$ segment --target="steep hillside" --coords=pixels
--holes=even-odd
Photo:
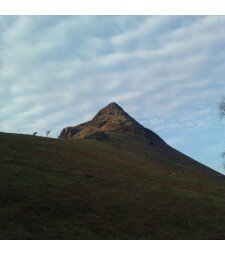
[[[177,152],[171,153],[149,143],[145,137],[129,132],[106,132],[107,139],[52,139],[21,135],[6,134],[0,133],[0,234],[0,239],[225,239],[225,184],[224,177],[218,173]]]
[[[122,149],[122,151],[130,152],[137,154],[137,148],[139,148],[138,159],[142,158],[146,155],[148,155],[148,160],[153,155],[157,154],[158,156],[157,160],[160,161],[162,158],[173,163],[175,162],[179,162],[184,165],[189,166],[194,166],[198,168],[198,173],[204,174],[217,175],[215,171],[204,166],[176,150],[170,146],[154,132],[144,127],[123,110],[119,105],[114,102],[112,102],[96,114],[92,120],[74,127],[68,127],[64,128],[59,136],[59,139],[71,139],[75,140],[86,139],[92,139],[104,141],[108,144],[112,144]],[[127,143],[126,140],[130,141]],[[126,143],[128,146],[125,147]]]

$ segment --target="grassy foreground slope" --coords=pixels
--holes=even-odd
[[[225,180],[223,176],[198,163],[178,155],[176,159],[173,155],[165,154],[133,136],[126,134],[109,134],[110,139],[106,141],[88,140],[62,140],[20,135],[0,133],[0,239],[225,239]],[[87,173],[93,176],[87,177]]]

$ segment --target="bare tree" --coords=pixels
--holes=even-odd
[[[33,134],[33,136],[36,136],[37,134],[36,130]]]
[[[225,118],[225,98],[224,96],[220,102],[219,101],[218,107],[220,119],[221,119]],[[224,161],[224,170],[225,168],[225,153],[224,151],[221,155]]]
[[[44,133],[46,133],[46,138],[50,133],[52,131],[48,130]]]
[[[223,98],[222,99],[219,103],[218,106],[219,114],[221,119],[225,117],[225,97]]]

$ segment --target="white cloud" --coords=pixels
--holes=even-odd
[[[206,17],[159,16],[153,17],[70,17],[37,17],[5,17],[1,19],[5,21],[3,28],[0,32],[1,44],[0,77],[1,87],[0,92],[1,100],[0,118],[5,130],[12,131],[19,128],[25,132],[33,132],[33,129],[40,130],[52,127],[55,131],[55,135],[66,125],[77,124],[85,120],[110,101],[116,101],[138,120],[155,130],[196,127],[207,122],[205,117],[211,113],[203,111],[221,95],[224,82],[223,72],[225,67],[223,50],[225,41],[225,17],[214,16]]]

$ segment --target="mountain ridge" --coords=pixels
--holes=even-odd
[[[0,162],[0,182],[1,202],[0,212],[2,217],[2,224],[0,224],[0,239],[110,239],[224,239],[225,233],[225,206],[224,202],[225,194],[225,180],[223,175],[183,154],[170,146],[152,131],[147,129],[137,122],[116,103],[112,103],[99,111],[92,120],[73,127],[63,129],[60,139],[14,134],[6,134],[0,133],[0,149],[1,153]]]
[[[124,143],[127,138],[130,142],[134,139],[138,145],[143,149],[139,157],[147,151],[152,151],[159,153],[162,158],[165,157],[176,162],[183,164],[197,166],[192,169],[198,168],[198,171],[202,172],[202,174],[207,173],[211,175],[218,175],[218,172],[210,168],[188,156],[179,151],[175,149],[165,142],[162,138],[152,131],[150,129],[146,128],[129,115],[128,113],[123,110],[123,108],[116,103],[112,102],[100,110],[98,112],[91,120],[75,126],[73,127],[68,127],[64,128],[58,138],[61,139],[67,139],[78,140],[93,139],[103,141],[110,143],[114,141],[114,145],[116,144],[117,147],[122,149]],[[129,147],[125,149],[128,151],[131,149]]]

